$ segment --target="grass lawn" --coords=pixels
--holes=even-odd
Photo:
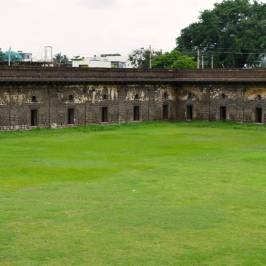
[[[25,132],[0,133],[0,265],[183,265],[266,265],[266,126],[198,122],[192,123],[150,123],[116,126],[95,126],[56,130],[40,130]]]

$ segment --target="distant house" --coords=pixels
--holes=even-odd
[[[22,62],[31,62],[32,60],[32,53],[27,53],[20,51],[17,52],[20,54],[20,55],[22,59]]]
[[[71,60],[72,62],[72,67],[83,67],[98,68],[111,68],[111,63],[106,60],[102,60],[102,58],[94,56],[95,57],[81,57],[77,56],[79,57],[75,57]]]
[[[128,60],[128,57],[123,56],[119,54],[102,54],[100,57],[109,61],[110,63],[111,61],[111,67],[114,68],[130,68],[131,66]]]
[[[72,67],[81,67],[100,68],[130,68],[131,66],[127,59],[127,57],[122,56],[119,54],[103,54],[99,56],[89,57],[83,57],[77,56],[73,58],[72,59]]]
[[[89,63],[86,59],[85,61],[85,57],[75,56],[75,57],[71,59],[72,65],[72,67],[79,67],[83,66],[88,67],[89,65]]]

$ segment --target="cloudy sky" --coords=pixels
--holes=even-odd
[[[0,18],[1,30],[0,47],[6,51],[11,44],[13,50],[31,51],[39,57],[43,55],[43,47],[51,44],[54,48],[54,52],[60,51],[70,56],[75,55],[91,55],[103,53],[114,53],[118,52],[127,55],[133,48],[147,47],[151,44],[153,48],[167,50],[174,48],[175,44],[175,38],[180,34],[180,30],[196,20],[201,10],[212,8],[214,3],[221,0],[1,0],[1,14]]]

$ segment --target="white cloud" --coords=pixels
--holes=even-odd
[[[172,0],[57,0],[1,0],[1,10],[7,12],[1,12],[0,20],[1,28],[1,37],[0,47],[7,50],[10,44],[16,50],[32,51],[37,54],[42,54],[44,45],[53,45],[55,52],[61,51],[70,55],[84,54],[89,55],[104,53],[119,52],[125,54],[129,53],[132,49],[151,45],[157,49],[169,50],[175,47],[175,39],[179,34],[181,29],[195,21],[199,15],[199,12],[207,8],[211,8],[217,0],[188,0],[184,1]]]

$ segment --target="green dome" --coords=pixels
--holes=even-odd
[[[9,60],[9,55],[10,53],[10,58],[12,62],[18,62],[22,61],[22,56],[18,53],[14,51],[8,51],[4,53],[4,60],[7,61]]]

